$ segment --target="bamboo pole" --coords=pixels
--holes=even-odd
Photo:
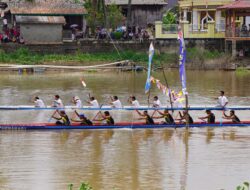
[[[169,87],[169,86],[165,72],[164,68],[161,62],[160,62],[162,69],[165,82],[167,89],[170,90]],[[171,90],[169,96],[170,102],[172,113],[174,113],[173,107],[172,96]]]

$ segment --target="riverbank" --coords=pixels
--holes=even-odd
[[[143,67],[147,67],[148,57],[147,52],[139,51],[134,51],[130,50],[122,51],[105,52],[87,53],[79,52],[71,54],[41,54],[32,52],[26,48],[20,48],[15,51],[7,53],[0,50],[0,64],[33,65],[44,65],[67,66],[91,66],[101,64],[111,63],[124,60],[128,60],[130,62]],[[230,56],[224,53],[217,51],[212,51],[200,48],[195,47],[193,48],[187,48],[187,68],[192,69],[225,69],[229,64],[230,60]],[[179,60],[178,50],[169,51],[165,52],[161,52],[156,49],[154,59],[154,69],[161,68],[161,64],[166,68],[178,68],[178,58]]]

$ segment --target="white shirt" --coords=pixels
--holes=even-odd
[[[228,100],[226,96],[221,96],[217,98],[219,99],[218,100],[219,106],[224,107],[227,102],[228,104]]]
[[[64,106],[61,99],[60,98],[56,100],[54,100],[54,106],[53,104],[54,107],[63,108]]]
[[[162,106],[160,100],[159,99],[155,101],[153,101],[153,107],[161,107]]]
[[[3,19],[3,25],[7,25],[7,19]]]
[[[82,108],[82,104],[81,100],[77,99],[76,101],[75,99],[75,104],[77,108]]]
[[[119,99],[112,102],[112,103],[115,109],[116,108],[122,108],[122,105],[120,100]]]
[[[99,104],[97,100],[92,100],[94,101],[90,101],[90,103],[93,109],[94,108],[100,108]]]
[[[140,105],[138,101],[137,100],[133,100],[135,101],[132,101],[132,106],[136,107],[140,107]]]
[[[44,100],[38,99],[34,101],[35,105],[35,107],[40,107],[41,108],[45,107],[45,105],[43,101]]]

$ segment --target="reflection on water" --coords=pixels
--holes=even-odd
[[[250,132],[248,128],[222,128],[185,129],[133,130],[129,129],[123,130],[69,131],[45,131],[41,132],[35,131],[0,131],[0,189],[9,190],[45,190],[66,189],[69,183],[79,186],[82,181],[89,182],[95,189],[109,190],[115,188],[119,190],[142,190],[146,189],[173,190],[196,190],[233,189],[239,184],[249,179],[250,164],[248,164],[250,156]],[[69,105],[72,95],[79,95],[83,100],[88,98],[88,93],[95,95],[101,103],[106,103],[110,95],[118,95],[123,102],[127,102],[127,97],[134,93],[143,104],[147,104],[147,98],[144,93],[145,74],[116,73],[84,74],[87,85],[86,89],[82,88],[79,79],[83,74],[70,74],[20,76],[16,75],[2,75],[0,81],[0,105],[8,105],[31,104],[30,100],[35,95],[40,95],[47,103],[51,102],[55,92],[61,95],[65,103]],[[232,105],[249,105],[250,95],[249,82],[250,76],[237,76],[233,73],[215,72],[206,72],[188,71],[188,82],[191,104],[199,105],[208,104],[215,104],[214,98],[218,96],[218,90],[225,89]],[[0,111],[1,122],[46,122],[52,112],[30,112]],[[177,89],[181,89],[178,83],[178,72],[167,72],[170,85]],[[137,121],[131,113],[114,113],[116,118],[131,121]],[[152,96],[157,94],[166,105],[167,101],[155,87],[152,91]],[[242,119],[249,119],[249,113],[240,114]],[[195,118],[206,113],[192,112]],[[217,119],[221,121],[221,112],[215,112]],[[163,79],[160,73],[153,73],[156,77]],[[88,117],[94,117],[95,113],[87,113]]]
[[[90,182],[94,189],[131,189],[185,189],[189,190],[198,189],[232,189],[239,183],[245,180],[249,175],[250,166],[248,163],[250,155],[250,144],[249,146],[250,134],[248,128],[219,128],[209,129],[206,128],[202,129],[175,129],[153,130],[116,130],[82,131],[35,132],[9,131],[2,131],[0,134],[0,157],[1,161],[0,166],[1,170],[0,175],[0,189],[15,189],[24,190],[31,189],[35,190],[50,189],[66,189],[68,183],[72,183],[77,185],[84,181]]]

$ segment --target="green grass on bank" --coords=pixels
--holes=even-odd
[[[214,59],[218,59],[219,58],[225,54],[224,52],[215,51],[211,51],[209,50],[196,47],[192,48],[187,48],[187,59],[190,60],[194,60],[196,59],[202,61]]]
[[[241,76],[245,76],[248,75],[246,76],[250,75],[250,70],[247,69],[243,67],[238,67],[236,70],[236,75]]]
[[[68,55],[62,54],[50,54],[44,55],[30,52],[29,49],[21,48],[11,53],[5,53],[0,50],[0,63],[27,64],[41,64],[51,62],[62,62],[66,64],[69,62],[82,63],[87,62],[85,63],[106,62],[113,62],[121,60],[129,60],[138,63],[144,64],[146,65],[148,61],[148,57],[147,52],[143,53],[144,52],[125,51],[120,53],[120,56],[117,52],[103,53],[86,53],[66,54]],[[222,53],[217,52],[211,52],[207,50],[201,50],[198,48],[189,48],[187,54],[188,60],[193,60],[197,59],[199,60],[214,59],[220,57]],[[168,64],[178,63],[178,53],[171,53],[167,52],[163,53],[156,52],[154,58],[154,63],[157,65],[161,63]]]

